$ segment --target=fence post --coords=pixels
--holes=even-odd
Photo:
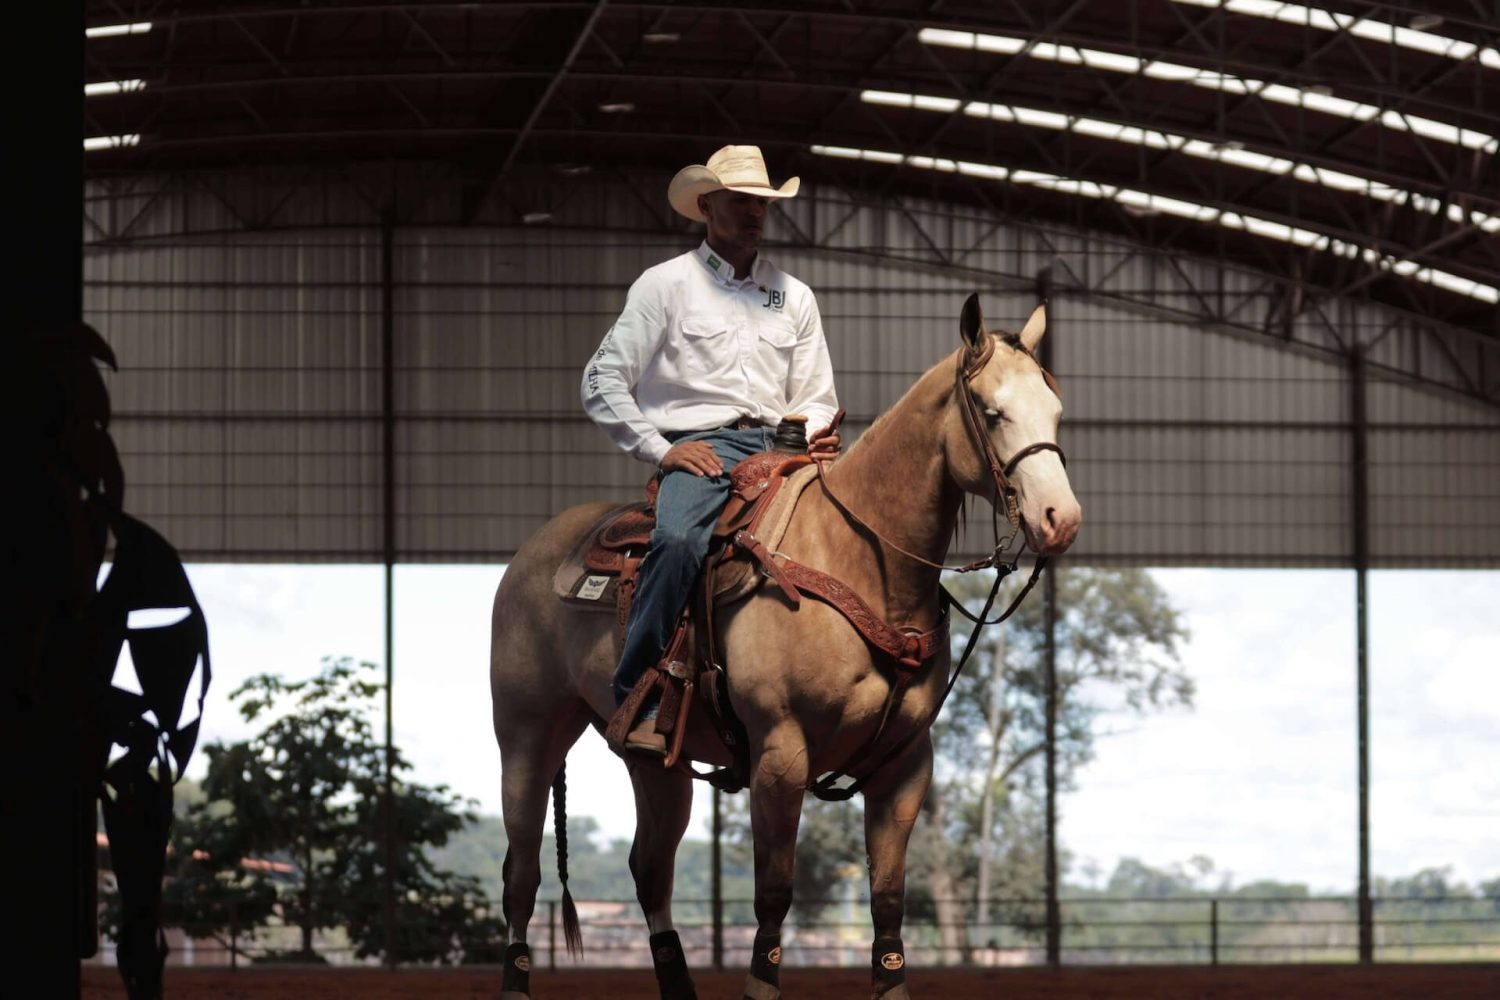
[[[229,904],[229,934],[230,966],[231,970],[237,970],[238,949],[237,945],[238,925],[237,903],[232,900]]]
[[[1210,919],[1211,929],[1210,942],[1210,954],[1211,964],[1215,966],[1219,965],[1219,901],[1215,898],[1210,901]]]
[[[548,907],[549,971],[556,971],[556,902],[548,900]]]
[[[722,834],[722,814],[721,791],[716,785],[712,790],[711,900],[712,938],[712,966],[717,971],[724,971],[722,872],[721,846]]]

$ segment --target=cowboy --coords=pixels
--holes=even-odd
[[[730,493],[729,468],[745,457],[771,449],[774,428],[786,414],[805,415],[808,428],[829,428],[838,409],[831,366],[815,299],[807,285],[775,267],[758,253],[770,201],[796,196],[800,178],[772,187],[759,147],[730,145],[717,150],[705,164],[685,167],[669,182],[668,201],[679,214],[708,227],[700,247],[650,268],[631,286],[624,309],[584,371],[581,392],[585,412],[626,452],[657,467],[656,525],[641,566],[613,689],[618,707],[646,668],[659,660],[701,571],[716,520]],[[654,730],[655,704],[643,711],[624,744],[630,750],[664,755],[665,739]],[[808,451],[820,455],[838,453],[838,434],[826,430],[810,435]]]

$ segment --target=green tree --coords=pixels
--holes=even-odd
[[[1410,899],[1441,900],[1456,896],[1467,896],[1471,893],[1466,885],[1453,883],[1451,866],[1424,868],[1410,876],[1389,879],[1377,877],[1375,881],[1375,895],[1400,899]]]
[[[360,958],[384,953],[384,882],[386,866],[383,843],[385,753],[369,717],[382,686],[366,678],[373,665],[326,657],[319,675],[293,683],[271,674],[254,676],[230,695],[247,722],[265,721],[264,729],[247,741],[206,746],[205,801],[189,809],[183,831],[198,840],[184,842],[179,850],[208,858],[216,881],[214,891],[183,892],[183,923],[223,930],[228,912],[219,893],[252,889],[260,883],[237,874],[244,860],[289,862],[291,870],[277,886],[277,908],[284,922],[301,930],[301,948],[291,958],[318,961],[312,942],[318,930],[346,927]],[[444,785],[430,788],[404,780],[410,763],[396,750],[392,763],[396,850],[394,878],[401,935],[395,957],[403,961],[445,962],[494,958],[488,949],[503,931],[478,880],[437,869],[426,854],[476,818]]]
[[[1034,926],[1032,906],[1007,915],[991,911],[994,897],[1040,896],[1043,888],[1042,776],[1035,764],[1046,751],[1045,603],[1035,591],[1004,625],[990,627],[982,636],[932,732],[939,767],[925,807],[928,823],[918,827],[913,849],[948,949],[963,949],[966,926],[993,926],[997,917]],[[1176,705],[1191,705],[1194,684],[1180,666],[1178,651],[1188,632],[1155,579],[1141,569],[1054,568],[1056,591],[1057,774],[1060,789],[1071,788],[1076,770],[1092,758],[1101,720],[1110,712],[1138,715]],[[994,577],[978,573],[949,584],[956,597],[974,613],[980,611]],[[974,626],[955,616],[954,648],[960,652]],[[1005,608],[1021,584],[1013,578],[1002,590],[996,608]]]
[[[162,925],[180,927],[191,937],[214,940],[226,950],[237,947],[270,919],[277,904],[277,888],[268,866],[248,863],[225,844],[231,826],[224,821],[229,808],[221,802],[208,809],[200,794],[195,794],[187,804],[179,799],[164,866],[162,894]],[[119,890],[113,887],[104,893],[102,923],[105,933],[116,942],[124,932],[124,917]],[[186,779],[178,787],[188,786],[192,795],[198,788]]]
[[[432,861],[428,846],[443,846],[475,816],[456,811],[457,802],[441,788],[400,785],[394,799],[398,834],[395,872],[396,898],[397,955],[400,961],[434,963],[499,963],[503,958],[505,927],[478,878],[441,869]],[[340,854],[342,885],[346,886],[342,909],[343,924],[360,958],[381,955],[385,949],[384,845],[378,837],[352,841]],[[383,775],[360,775],[354,786],[358,828],[368,830],[380,829]]]

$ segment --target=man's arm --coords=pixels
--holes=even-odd
[[[638,380],[657,350],[665,333],[665,320],[657,297],[655,284],[649,272],[632,285],[623,311],[585,368],[581,385],[581,398],[586,414],[606,432],[617,445],[631,455],[654,466],[659,465],[672,446],[644,416],[632,394]]]
[[[807,307],[803,312],[788,378],[788,412],[807,415],[808,434],[814,434],[830,426],[839,407],[834,385],[833,373],[816,301],[812,291],[807,289]]]

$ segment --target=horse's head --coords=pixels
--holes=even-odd
[[[1065,551],[1075,538],[1081,522],[1081,509],[1072,491],[1060,449],[1055,443],[1063,405],[1054,380],[1041,366],[1034,353],[1045,332],[1045,308],[1038,305],[1019,334],[995,334],[985,331],[977,295],[971,295],[962,309],[961,332],[965,347],[959,358],[954,401],[945,431],[945,447],[952,476],[965,490],[987,497],[1008,515],[1012,497],[1029,545],[1040,554],[1054,555]]]

